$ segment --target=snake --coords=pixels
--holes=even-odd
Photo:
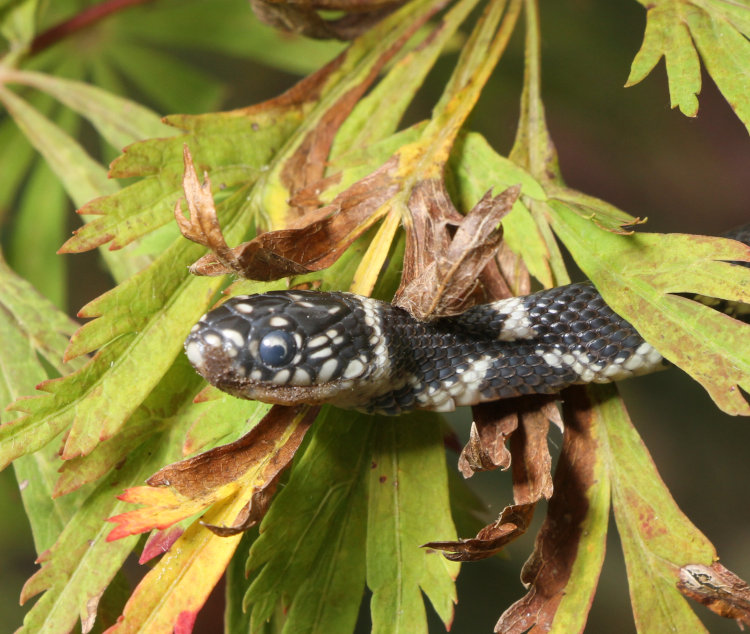
[[[554,394],[571,385],[612,382],[665,368],[671,364],[626,320],[609,307],[591,282],[585,281],[475,306],[458,315],[421,322],[405,310],[388,302],[344,292],[327,292],[295,289],[232,297],[203,316],[192,328],[184,343],[188,361],[211,384],[236,397],[283,405],[325,404],[377,414],[396,415],[418,409],[445,412],[460,407],[530,394]],[[750,308],[745,304],[710,298],[693,297],[744,322],[750,321]],[[750,246],[750,223],[724,235]]]

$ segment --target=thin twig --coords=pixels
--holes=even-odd
[[[29,56],[34,55],[74,33],[92,25],[112,14],[124,9],[153,1],[151,0],[107,0],[84,10],[72,17],[52,27],[35,37],[30,47]]]

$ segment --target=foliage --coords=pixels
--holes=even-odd
[[[252,293],[302,284],[392,299],[424,318],[462,310],[478,285],[484,299],[529,291],[530,275],[545,287],[568,282],[558,238],[611,306],[707,390],[718,407],[731,414],[750,415],[749,327],[684,296],[692,294],[750,303],[750,270],[730,263],[750,260],[747,247],[731,240],[679,234],[632,233],[641,220],[563,183],[540,92],[540,24],[535,0],[413,0],[408,3],[366,3],[367,11],[328,19],[286,4],[252,2],[259,17],[309,33],[353,37],[349,45],[280,34],[254,18],[246,3],[234,0],[105,2],[6,0],[0,3],[0,30],[7,44],[0,66],[0,101],[8,115],[0,121],[0,207],[14,210],[14,231],[2,239],[11,267],[2,263],[2,354],[0,464],[15,466],[41,567],[24,586],[22,602],[40,594],[19,631],[109,631],[188,632],[211,591],[228,568],[226,624],[231,632],[348,632],[354,629],[366,586],[373,631],[426,632],[425,595],[447,628],[453,620],[459,562],[490,557],[527,529],[537,503],[548,498],[547,514],[522,575],[529,593],[502,613],[496,631],[582,631],[602,566],[611,504],[625,556],[637,630],[705,632],[684,596],[749,625],[747,586],[717,562],[716,549],[677,508],[612,386],[569,390],[561,415],[549,399],[523,399],[475,409],[471,439],[460,460],[462,473],[512,467],[514,501],[474,538],[459,539],[456,530],[480,506],[450,472],[444,455],[452,433],[435,415],[414,414],[393,421],[325,408],[271,408],[206,389],[182,355],[182,343],[193,323],[225,294]],[[638,83],[665,55],[672,105],[691,117],[697,113],[701,60],[745,127],[750,128],[750,5],[710,0],[648,2],[647,27],[627,82]],[[524,34],[525,59],[519,123],[512,150],[504,157],[466,122],[515,31]],[[179,62],[159,50],[165,42],[184,49],[192,60],[219,51],[307,76],[276,98],[230,111],[214,112],[224,86],[193,63]],[[65,316],[65,259],[53,256],[58,247],[63,254],[98,249],[117,285],[79,310],[82,327]],[[461,49],[430,118],[406,127],[401,120],[442,54]],[[162,554],[132,592],[118,571],[139,546],[141,563]],[[563,445],[553,481],[547,437],[550,420],[564,427]],[[63,244],[68,197],[78,208],[84,224]],[[149,98],[164,110],[201,112],[160,117],[137,101]],[[253,280],[235,281],[215,273],[238,273]]]

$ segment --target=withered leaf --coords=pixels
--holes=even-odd
[[[512,469],[514,500],[516,504],[534,504],[543,498],[548,499],[553,495],[553,481],[551,471],[551,458],[548,445],[549,422],[560,419],[555,397],[535,396],[525,396],[513,400],[517,401],[519,424],[517,429],[510,437],[510,451],[512,458]]]
[[[274,406],[252,430],[238,440],[162,468],[146,481],[152,487],[169,486],[181,494],[192,498],[201,496],[225,484],[235,481],[253,465],[264,464],[265,486],[291,461],[305,433],[316,416],[318,408],[308,408],[302,422],[278,451],[269,455],[277,446],[295,416],[302,413],[303,406],[292,407]]]
[[[566,422],[563,438],[563,445],[554,479],[554,494],[549,500],[547,516],[536,538],[534,551],[522,569],[521,580],[530,590],[504,612],[495,627],[495,632],[514,633],[525,632],[536,625],[543,631],[547,631],[562,599],[576,559],[582,534],[582,527],[590,505],[585,493],[595,484],[593,464],[596,454],[596,441],[592,432],[594,424],[588,398],[583,388],[575,387],[564,391],[564,418]]]
[[[409,199],[410,216],[406,219],[407,241],[402,280],[393,302],[404,308],[417,318],[423,320],[462,313],[477,300],[471,294],[476,290],[481,273],[496,254],[502,238],[501,220],[511,209],[520,192],[520,187],[514,185],[494,198],[489,191],[465,217],[460,216],[450,200],[441,180],[430,179],[417,182]],[[452,237],[450,227],[457,227]]]
[[[478,561],[492,556],[525,532],[532,519],[535,504],[523,504],[521,505],[512,505],[505,508],[498,519],[493,523],[481,529],[475,538],[446,541],[430,542],[422,546],[424,547],[442,551],[445,557],[452,561]]]
[[[508,409],[503,400],[498,402],[478,405],[472,408],[473,417],[469,441],[460,454],[458,468],[464,477],[468,478],[478,471],[485,471],[500,468],[504,470],[511,466],[511,453],[505,446],[505,441],[516,429],[518,425],[518,416],[514,408]]]
[[[238,440],[163,468],[146,481],[148,486],[127,489],[119,498],[125,501],[146,505],[144,507],[115,516],[107,520],[119,525],[106,538],[111,541],[156,528],[164,528],[227,499],[249,500],[229,526],[220,527],[214,531],[222,535],[229,535],[245,530],[261,519],[268,506],[280,473],[290,464],[318,410],[307,406],[289,407],[274,406],[250,432]]]
[[[393,157],[376,171],[359,181],[337,196],[329,205],[309,213],[292,223],[291,228],[265,233],[228,251],[224,251],[225,242],[214,235],[214,226],[218,227],[213,206],[204,206],[196,209],[199,215],[207,214],[210,218],[197,217],[188,227],[184,219],[180,229],[187,238],[210,247],[213,251],[197,261],[191,268],[191,272],[200,275],[217,275],[233,273],[249,279],[266,281],[323,269],[334,263],[360,234],[365,231],[381,217],[380,208],[400,187],[393,178],[398,158]],[[203,227],[212,233],[201,234]]]
[[[750,625],[750,587],[745,581],[717,562],[709,566],[701,564],[688,564],[680,569],[677,587],[684,595],[702,604],[720,616],[736,620],[740,626],[745,625]]]
[[[448,542],[432,542],[427,546],[452,553],[447,558],[460,561],[474,561],[490,557],[524,533],[533,516],[535,505],[542,497],[549,498],[552,494],[551,459],[547,445],[548,421],[558,413],[553,398],[537,396],[503,400],[475,407],[470,441],[464,449],[459,460],[459,468],[466,478],[477,471],[512,467],[514,498],[515,504],[504,509],[497,521],[481,529],[475,538]],[[510,449],[505,447],[505,440],[510,440]]]

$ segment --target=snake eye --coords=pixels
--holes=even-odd
[[[273,367],[280,367],[290,362],[297,352],[296,344],[292,335],[285,331],[277,330],[268,333],[261,339],[259,347],[259,356],[261,360],[265,365]]]

